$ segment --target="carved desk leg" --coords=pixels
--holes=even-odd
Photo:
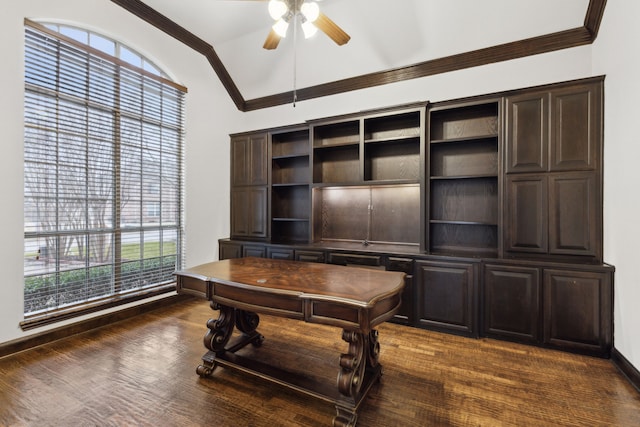
[[[336,403],[337,416],[333,419],[333,425],[337,427],[352,427],[356,425],[357,419],[357,411],[360,403],[373,383],[379,380],[382,373],[381,367],[378,363],[379,349],[378,332],[374,329],[369,334],[365,334],[353,331],[343,330],[342,339],[349,343],[348,353],[342,354],[339,360],[340,368],[337,381],[339,392],[347,398]]]
[[[207,376],[211,375],[216,366],[216,358],[220,358],[226,352],[233,353],[249,344],[259,347],[264,342],[264,337],[256,331],[259,321],[259,316],[254,313],[241,310],[211,302],[211,309],[220,311],[218,319],[209,319],[207,323],[208,331],[203,339],[205,347],[210,350],[202,357],[203,364],[199,365],[196,370],[197,374],[201,376]],[[234,326],[243,333],[241,337],[235,339],[233,343],[228,346],[229,341],[233,334]]]
[[[209,330],[205,335],[203,339],[204,345],[210,351],[203,356],[203,364],[199,365],[196,370],[197,374],[201,376],[210,376],[216,366],[215,361],[215,357],[216,353],[223,352],[233,333],[235,318],[235,310],[231,307],[223,306],[211,301],[210,305],[213,310],[219,310],[219,315],[217,319],[208,319],[207,326]]]

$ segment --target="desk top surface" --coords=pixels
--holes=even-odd
[[[354,267],[349,267],[327,264],[247,257],[213,262],[204,264],[176,272],[177,275],[187,276],[206,281],[277,294],[296,295],[301,298],[315,299],[340,300],[359,306],[370,307],[383,298],[402,292],[405,273]]]

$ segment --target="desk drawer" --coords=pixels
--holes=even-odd
[[[271,314],[284,317],[296,318],[300,319],[303,318],[303,300],[297,295],[292,295],[276,294],[269,292],[263,292],[256,290],[245,289],[213,282],[211,300],[220,304],[251,312]]]

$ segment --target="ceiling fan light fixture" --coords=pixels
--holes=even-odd
[[[308,22],[312,23],[318,18],[319,14],[319,7],[317,3],[313,2],[305,2],[300,6],[300,11],[305,18]]]
[[[304,37],[307,39],[315,35],[318,29],[317,28],[312,22],[307,20],[301,25],[302,29],[304,33]]]
[[[270,0],[268,6],[268,10],[271,17],[276,21],[283,17],[288,10],[288,6],[284,1],[280,0]]]
[[[279,36],[283,38],[286,37],[287,32],[289,24],[285,19],[281,18],[272,26],[272,28]]]

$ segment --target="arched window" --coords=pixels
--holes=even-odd
[[[173,82],[153,63],[123,44],[87,30],[55,24],[41,24],[25,20],[24,186],[24,329],[61,318],[174,290],[173,271],[181,266],[183,233],[183,156],[184,136],[183,121],[185,88]]]

